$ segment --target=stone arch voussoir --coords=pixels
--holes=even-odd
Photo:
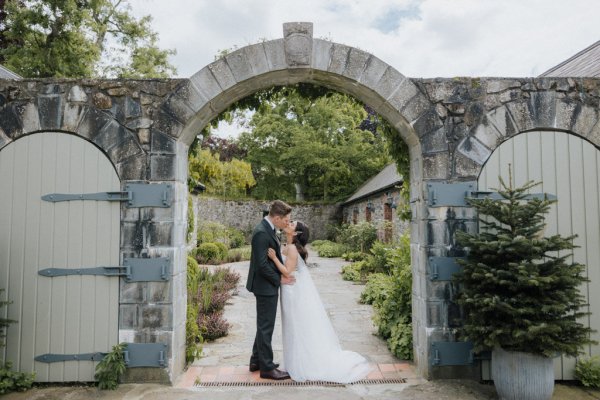
[[[58,83],[39,81],[35,81],[31,84],[37,87],[33,94],[30,98],[9,100],[0,110],[0,149],[20,137],[40,132],[57,131],[76,135],[93,143],[110,159],[121,180],[147,180],[146,153],[131,126],[127,126],[124,118],[119,118],[118,113],[137,113],[136,103],[127,98],[120,104],[115,106],[109,97],[99,95],[94,98],[75,82],[66,81]],[[119,107],[127,110],[122,111]]]

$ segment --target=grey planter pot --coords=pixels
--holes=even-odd
[[[506,351],[498,347],[492,351],[492,377],[497,392],[501,400],[547,400],[551,399],[554,388],[554,376],[553,359],[528,353],[520,352]]]

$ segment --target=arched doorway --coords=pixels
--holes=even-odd
[[[486,190],[499,187],[498,175],[507,183],[510,163],[514,183],[517,187],[531,180],[543,182],[532,191],[556,194],[558,202],[553,205],[547,217],[545,235],[560,234],[566,237],[577,233],[573,261],[587,265],[587,277],[591,280],[580,290],[589,302],[591,314],[584,323],[597,330],[600,328],[600,295],[592,289],[600,283],[600,249],[597,245],[600,241],[600,152],[593,144],[575,135],[559,131],[538,130],[519,134],[502,143],[492,154],[482,170],[478,180],[479,190]],[[572,380],[576,359],[564,357],[555,359],[555,379],[560,380]],[[584,349],[586,355],[593,356],[600,354],[600,346],[591,344]],[[483,378],[489,378],[489,363],[484,363]],[[597,331],[592,339],[598,340],[599,336]]]
[[[42,276],[37,272],[47,268],[74,269],[91,267],[119,265],[120,205],[116,203],[89,201],[50,202],[42,200],[43,195],[54,193],[89,193],[120,190],[120,181],[110,160],[93,144],[77,136],[58,132],[44,132],[21,137],[0,150],[0,273],[0,288],[4,288],[3,300],[10,299],[7,318],[18,321],[7,328],[6,346],[0,354],[0,359],[12,362],[15,370],[36,373],[36,382],[94,381],[95,361],[46,362],[34,361],[35,357],[47,354],[85,354],[109,351],[118,341],[119,297],[119,279],[114,277],[89,275]]]

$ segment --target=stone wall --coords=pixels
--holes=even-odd
[[[197,225],[203,221],[212,221],[221,223],[227,226],[235,227],[247,233],[251,233],[255,226],[262,219],[262,215],[263,210],[268,210],[270,202],[266,201],[247,200],[239,201],[223,200],[203,195],[197,196]],[[292,205],[293,209],[291,216],[293,220],[300,220],[306,223],[310,229],[310,240],[323,239],[327,239],[328,226],[341,223],[340,205],[323,204],[304,204],[302,205]]]

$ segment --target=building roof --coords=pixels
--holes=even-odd
[[[600,77],[600,41],[595,42],[595,43],[540,75],[540,77]]]
[[[352,195],[342,204],[347,204],[389,188],[399,184],[403,181],[403,177],[398,174],[395,162],[386,166],[382,171],[368,180]]]
[[[1,64],[0,66],[0,79],[13,79],[18,80],[22,79],[22,77],[3,66]]]

